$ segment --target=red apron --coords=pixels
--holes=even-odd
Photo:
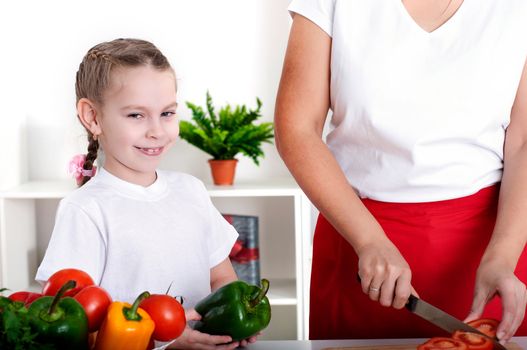
[[[412,270],[412,284],[422,298],[462,320],[468,315],[472,302],[476,269],[490,238],[495,223],[499,190],[499,186],[495,185],[481,190],[473,195],[456,199],[423,203],[389,203],[366,199],[362,201],[378,221],[391,241],[397,246]],[[443,331],[405,310],[383,307],[363,293],[356,279],[358,260],[354,250],[321,214],[315,230],[310,299],[310,339],[349,339],[427,337],[444,335]],[[486,306],[484,316],[501,319],[501,305],[498,297]],[[525,284],[527,273],[527,255],[524,249],[515,273]],[[527,335],[527,322],[523,321],[516,335]]]

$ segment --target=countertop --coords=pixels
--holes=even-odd
[[[369,339],[365,340],[327,340],[305,341],[259,341],[246,347],[247,350],[321,350],[330,347],[341,347],[383,345],[412,344],[419,344],[425,341],[427,339]],[[527,349],[527,337],[514,337],[511,341],[517,344],[523,349]]]

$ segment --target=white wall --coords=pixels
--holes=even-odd
[[[272,121],[275,97],[291,19],[286,10],[289,0],[152,0],[147,2],[134,0],[48,1],[33,0],[29,1],[3,1],[0,5],[0,37],[2,42],[0,52],[0,191],[27,180],[67,178],[66,164],[74,154],[85,152],[86,145],[84,132],[76,119],[74,105],[74,76],[82,57],[89,48],[99,42],[121,37],[137,37],[153,41],[170,60],[178,75],[180,111],[181,119],[190,119],[190,114],[183,102],[188,101],[204,105],[206,89],[210,90],[215,103],[247,104],[253,108],[256,95],[263,101],[263,121]],[[191,173],[206,181],[210,180],[206,154],[189,145],[184,141],[179,141],[163,162],[162,167]],[[247,157],[240,157],[237,180],[290,176],[272,144],[265,147],[266,156],[259,168]]]

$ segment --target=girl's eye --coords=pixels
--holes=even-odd
[[[176,114],[174,113],[176,112],[170,111],[165,112],[161,113],[161,116],[164,117],[170,117]]]
[[[138,113],[131,113],[127,115],[128,117],[136,119],[142,118],[142,115]]]

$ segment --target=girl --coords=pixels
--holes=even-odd
[[[521,0],[293,0],[289,8],[294,16],[275,112],[277,146],[283,159],[302,188],[321,212],[314,237],[310,319],[311,339],[336,338],[423,337],[437,335],[440,330],[408,312],[401,311],[411,293],[418,292],[423,299],[466,321],[485,316],[501,319],[497,337],[504,343],[514,334],[527,335],[527,324],[523,321],[526,305],[527,255],[524,250],[527,239],[527,77],[527,3]],[[326,145],[322,140],[322,131],[329,108],[333,113]]]
[[[76,79],[77,111],[78,118],[88,133],[88,152],[82,171],[81,187],[62,200],[59,206],[54,229],[44,258],[37,272],[36,280],[45,282],[54,272],[63,268],[77,268],[85,271],[116,300],[131,302],[144,290],[154,293],[165,293],[172,281],[171,294],[185,296],[185,306],[191,308],[201,299],[217,288],[236,279],[228,255],[237,237],[235,229],[227,223],[213,205],[203,184],[191,175],[156,170],[160,160],[169,150],[177,138],[179,130],[176,114],[176,76],[166,58],[152,43],[134,39],[118,39],[97,45],[88,51],[79,67]],[[190,349],[232,349],[241,344],[227,336],[212,336],[187,328],[172,347]],[[95,172],[93,164],[100,148],[104,155],[103,166],[92,179]],[[187,320],[196,320],[200,317],[192,308],[187,311]]]

